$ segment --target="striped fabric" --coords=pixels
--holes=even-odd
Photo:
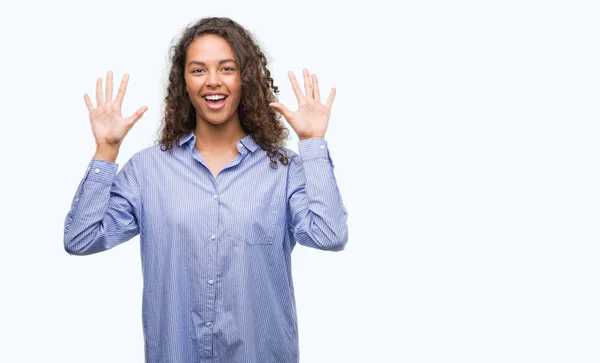
[[[294,292],[291,273],[291,253],[296,243],[323,250],[338,251],[343,249],[348,239],[347,216],[333,172],[334,168],[325,139],[317,138],[300,141],[298,154],[286,148],[290,162],[288,167],[278,163],[278,169],[272,169],[267,155],[249,135],[237,142],[238,154],[214,179],[201,155],[195,148],[196,137],[191,132],[180,139],[182,145],[164,153],[157,145],[146,148],[132,156],[117,174],[118,164],[100,160],[92,160],[77,190],[65,221],[64,248],[71,255],[87,255],[107,250],[134,237],[139,233],[143,278],[142,314],[146,363],[212,362],[227,363],[236,362],[263,363],[299,362],[298,335]]]

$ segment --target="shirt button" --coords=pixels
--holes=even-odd
[[[88,171],[91,170],[91,167],[88,167],[87,169]]]
[[[211,285],[215,284],[214,283],[214,280],[210,279],[212,280],[208,280],[208,284]]]
[[[210,237],[211,240],[214,240],[216,238],[215,234],[212,234]]]
[[[212,325],[212,322],[206,322],[206,326],[209,327],[213,326]]]
[[[78,202],[79,200],[79,198],[77,198],[76,197],[75,202]]]
[[[96,168],[95,171],[96,174],[100,173],[100,169],[98,168]]]
[[[213,199],[217,199],[218,195],[217,197],[217,194],[213,194]]]
[[[238,143],[238,147],[241,147],[239,148],[243,147],[242,143]]]
[[[321,145],[320,148],[323,149],[326,147],[323,145]]]

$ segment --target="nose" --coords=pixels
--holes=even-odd
[[[207,77],[207,86],[212,87],[216,87],[220,85],[221,83],[220,76],[218,72],[209,72],[208,76]]]

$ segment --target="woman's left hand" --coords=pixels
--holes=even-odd
[[[306,96],[304,96],[293,72],[288,72],[289,77],[295,94],[298,100],[298,111],[292,112],[280,103],[270,103],[269,106],[278,110],[285,118],[301,140],[312,138],[323,138],[325,134],[330,116],[331,108],[335,97],[336,89],[332,89],[325,105],[321,104],[318,80],[315,74],[311,76],[306,68],[303,73]]]

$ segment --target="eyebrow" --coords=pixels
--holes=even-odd
[[[188,65],[188,67],[193,64],[197,65],[206,66],[206,65],[204,62],[195,60],[192,60]],[[225,60],[220,60],[218,63],[219,65],[230,62],[236,63],[234,59],[223,59]]]

